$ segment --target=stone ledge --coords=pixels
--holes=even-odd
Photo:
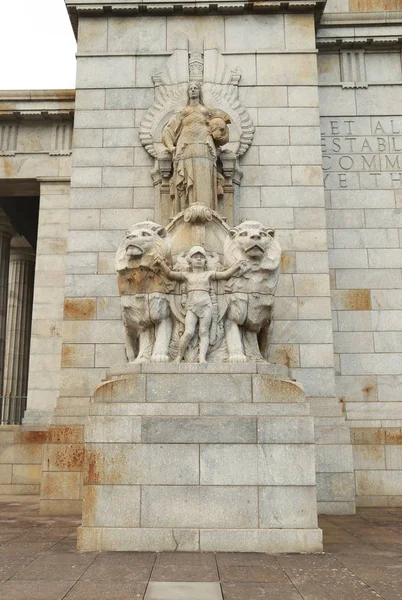
[[[204,364],[194,363],[183,363],[179,364],[172,362],[166,363],[128,363],[121,365],[114,365],[109,368],[107,372],[107,378],[109,378],[123,375],[160,373],[167,374],[212,374],[261,374],[274,376],[285,378],[289,378],[289,368],[283,365],[266,363],[208,363]]]
[[[81,552],[94,551],[183,551],[258,552],[276,553],[293,552],[322,552],[322,531],[318,529],[261,529],[257,530],[181,529],[155,528],[146,530],[138,528],[99,528],[79,527],[78,532],[78,548]]]

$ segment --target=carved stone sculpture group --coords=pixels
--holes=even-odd
[[[144,147],[155,158],[154,182],[160,196],[158,213],[166,227],[151,221],[136,223],[127,232],[117,251],[116,264],[126,338],[126,351],[129,362],[241,362],[266,360],[275,290],[278,280],[281,251],[273,230],[256,221],[247,221],[231,228],[227,223],[235,222],[234,184],[239,158],[248,148],[252,140],[254,128],[248,115],[238,102],[237,87],[240,77],[239,73],[227,69],[223,58],[216,49],[205,50],[203,55],[193,55],[182,49],[174,52],[162,72],[154,76],[155,102],[143,119],[140,136]]]
[[[257,222],[249,221],[227,231],[227,237],[223,250],[223,265],[217,253],[209,253],[201,246],[195,245],[186,252],[178,254],[174,260],[172,256],[172,241],[164,228],[153,222],[138,223],[129,229],[117,252],[116,263],[126,337],[127,358],[131,362],[161,362],[185,360],[191,362],[237,362],[256,361],[265,359],[275,290],[277,284],[281,250],[274,237],[274,231]],[[178,228],[186,221],[178,220]]]

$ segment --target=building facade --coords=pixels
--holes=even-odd
[[[239,120],[250,133],[248,145],[232,174],[234,224],[253,219],[274,228],[283,251],[268,360],[291,368],[293,378],[303,384],[314,417],[318,508],[320,513],[352,514],[357,506],[400,506],[402,501],[402,246],[402,115],[402,64],[401,57],[402,17],[397,0],[314,0],[310,2],[193,2],[65,0],[78,43],[76,91],[0,92],[0,189],[2,213],[0,281],[0,362],[3,367],[0,494],[40,493],[43,514],[80,513],[82,494],[83,433],[91,397],[111,366],[126,361],[122,320],[114,263],[116,249],[129,224],[147,220],[168,223],[163,210],[163,170],[146,148],[147,118],[160,88],[188,81],[179,68],[183,56],[206,83],[223,84],[238,94]],[[7,424],[20,417],[13,406],[23,406],[28,397],[22,426]]]

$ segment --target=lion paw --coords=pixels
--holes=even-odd
[[[247,362],[247,358],[245,355],[241,354],[237,354],[235,355],[231,355],[229,358],[229,362],[234,363],[242,363]]]
[[[149,361],[144,357],[138,357],[134,360],[132,361],[128,361],[131,362],[133,364],[143,364]]]
[[[156,354],[151,356],[151,362],[158,363],[162,363],[169,362],[169,356],[164,354]]]

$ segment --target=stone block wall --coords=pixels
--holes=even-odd
[[[69,201],[70,181],[65,178],[48,178],[44,177],[40,183],[40,200],[37,247],[36,252],[35,279],[33,306],[27,408],[24,418],[25,425],[48,424],[59,395],[60,379],[62,331],[67,242],[69,223]]]
[[[106,367],[124,361],[123,333],[114,264],[115,251],[127,227],[138,220],[155,219],[155,195],[150,172],[153,163],[139,141],[139,124],[153,100],[153,74],[161,68],[180,42],[188,38],[190,52],[201,52],[204,43],[216,45],[230,69],[240,68],[240,100],[246,107],[256,127],[253,144],[241,160],[242,177],[238,209],[240,219],[256,219],[274,228],[284,252],[276,303],[270,360],[293,367],[294,378],[303,383],[317,421],[318,487],[322,510],[340,512],[353,511],[354,495],[351,452],[347,442],[348,432],[340,433],[343,420],[340,406],[335,398],[329,275],[323,182],[321,164],[314,15],[285,13],[272,15],[151,16],[80,16],[78,27],[77,85],[73,145],[73,158],[61,378],[61,389],[56,418],[56,423],[71,423],[84,413],[93,389],[105,375]]]
[[[37,430],[31,431],[24,430],[21,426],[2,425],[0,431],[0,496],[39,495],[42,469],[42,454],[43,444],[46,439],[46,431]]]
[[[341,47],[319,54],[320,106],[323,146],[323,163],[326,192],[327,218],[331,280],[337,393],[344,406],[347,422],[351,430],[358,506],[397,506],[401,504],[402,484],[402,448],[401,444],[402,408],[400,389],[402,365],[401,302],[402,298],[401,199],[402,118],[400,109],[402,89],[401,52],[397,45],[374,50],[363,41],[368,31],[356,27],[353,34],[359,47],[347,57],[350,69],[345,69],[345,49]],[[371,27],[371,37],[392,36],[392,28]],[[320,31],[321,38],[334,39],[338,31],[334,28]],[[341,37],[349,37],[350,28],[342,30]]]

